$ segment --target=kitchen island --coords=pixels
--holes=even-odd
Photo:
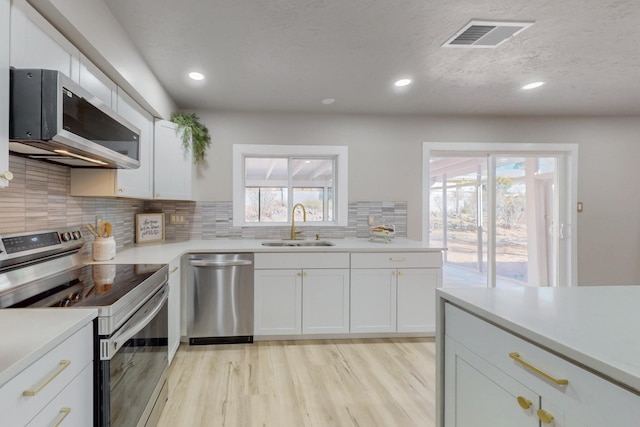
[[[437,290],[437,423],[438,427],[527,426],[549,425],[558,427],[587,426],[636,426],[640,417],[640,342],[638,338],[640,287],[627,286],[623,287],[597,287],[551,288],[443,289]]]

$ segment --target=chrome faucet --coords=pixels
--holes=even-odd
[[[299,203],[298,203],[293,206],[291,213],[291,237],[290,235],[291,240],[297,240],[296,235],[300,233],[302,232],[300,231],[295,229],[295,211],[297,207],[301,207],[303,212],[303,221],[306,222],[306,210],[303,204]]]

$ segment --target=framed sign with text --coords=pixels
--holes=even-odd
[[[143,214],[136,214],[136,243],[146,243],[164,241],[164,213],[145,213]]]

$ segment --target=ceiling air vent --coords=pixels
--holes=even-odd
[[[442,45],[444,47],[470,48],[495,48],[510,38],[516,35],[533,24],[533,22],[508,22],[486,21],[473,20],[467,24]]]

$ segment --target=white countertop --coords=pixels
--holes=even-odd
[[[0,387],[95,318],[97,314],[97,309],[75,309],[61,310],[56,308],[48,309],[0,309],[0,335],[3,343],[0,349]]]
[[[439,289],[437,295],[483,318],[585,366],[631,388],[640,393],[640,286],[600,286],[596,287],[550,288],[519,288],[471,289]]]
[[[185,253],[230,252],[237,253],[250,252],[254,253],[261,252],[441,252],[443,248],[433,248],[423,242],[405,239],[393,239],[390,243],[378,242],[372,242],[367,239],[320,239],[332,241],[336,246],[306,247],[273,247],[263,246],[261,242],[274,240],[228,239],[208,240],[168,241],[162,243],[134,245],[117,251],[115,259],[103,263],[157,263],[166,264]],[[88,263],[93,261],[86,259]]]

